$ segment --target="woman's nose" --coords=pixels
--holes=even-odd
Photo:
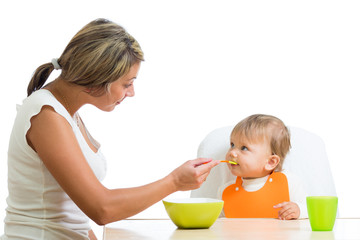
[[[127,97],[132,97],[136,94],[135,93],[133,85],[127,92],[127,94],[126,92]]]

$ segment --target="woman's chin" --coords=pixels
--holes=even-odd
[[[105,112],[111,112],[115,109],[116,105],[112,105],[104,107],[99,108],[99,107],[97,108]]]

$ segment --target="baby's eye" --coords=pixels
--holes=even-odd
[[[241,150],[246,151],[248,151],[248,148],[245,146],[243,146],[242,145]]]
[[[235,145],[233,145],[235,144],[231,142],[230,144],[232,149],[233,148],[234,148]]]

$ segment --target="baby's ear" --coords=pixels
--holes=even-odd
[[[274,154],[272,155],[268,158],[267,164],[266,162],[265,169],[268,171],[272,171],[276,168],[280,161],[280,157],[277,155]]]

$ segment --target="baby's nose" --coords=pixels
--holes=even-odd
[[[238,156],[236,152],[235,151],[231,151],[230,153],[231,157],[236,158]]]

